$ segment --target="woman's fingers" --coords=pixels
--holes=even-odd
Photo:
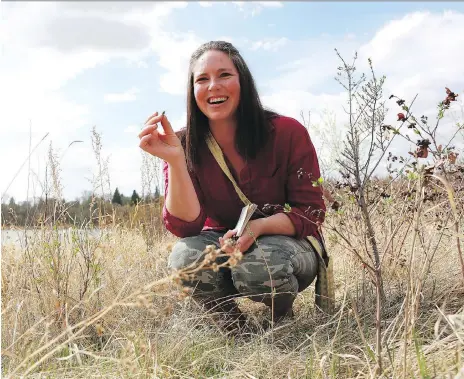
[[[234,250],[234,248],[229,245],[226,245],[224,242],[221,246],[221,250],[225,253],[228,254],[233,254]]]
[[[221,250],[225,252],[227,254],[232,254],[234,251],[236,247],[226,243],[226,241],[232,237],[236,234],[236,231],[234,230],[228,230],[224,235],[223,237],[219,237],[220,247],[221,245]]]
[[[224,234],[223,239],[226,240],[229,238],[230,238],[236,234],[236,230],[229,230]]]
[[[153,136],[150,134],[148,134],[144,136],[140,139],[139,147],[143,149],[144,151],[149,146]]]
[[[147,124],[150,119],[152,119],[152,118],[157,116],[158,114],[158,112],[156,112],[150,116],[145,122],[144,124]]]
[[[175,134],[173,129],[167,117],[164,113],[164,112],[160,115],[159,116],[157,111],[155,114],[149,117],[145,124],[150,126],[151,125],[161,122],[162,127],[166,135],[170,135]]]
[[[159,117],[161,117],[161,124],[166,135],[170,135],[175,134],[173,129],[166,115],[164,114],[163,114]]]
[[[156,124],[145,127],[139,134],[138,137],[141,138],[144,136],[149,135],[155,130],[158,128],[158,125]]]
[[[170,123],[164,113],[160,115],[156,111],[147,121],[142,130],[138,135],[140,140],[139,147],[145,151],[168,162],[174,159],[178,159],[185,156],[181,142],[178,137],[174,132]],[[160,123],[163,130],[158,127]]]

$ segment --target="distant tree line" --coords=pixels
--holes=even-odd
[[[63,199],[58,199],[45,196],[31,201],[16,202],[13,196],[6,202],[1,204],[1,221],[2,227],[35,227],[47,224],[52,225],[60,224],[69,226],[74,225],[79,226],[84,225],[104,215],[115,213],[119,219],[123,221],[131,215],[136,205],[159,203],[163,200],[157,187],[155,193],[142,198],[134,189],[131,196],[124,196],[117,187],[111,199],[103,199],[88,192],[84,194],[81,198],[70,201]]]

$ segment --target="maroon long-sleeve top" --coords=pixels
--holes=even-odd
[[[295,238],[304,238],[309,235],[317,236],[317,222],[323,221],[326,208],[323,201],[321,188],[312,184],[321,176],[316,152],[306,128],[296,120],[289,117],[279,116],[272,119],[273,126],[265,146],[254,159],[249,161],[236,180],[238,185],[247,198],[261,209],[267,204],[284,206],[287,202],[291,207],[291,212],[284,213],[292,220],[296,230]],[[224,173],[207,147],[200,152],[201,166],[196,168],[194,173],[189,171],[201,208],[200,214],[194,221],[188,222],[180,219],[169,213],[165,204],[163,210],[163,219],[166,229],[180,238],[199,234],[203,230],[221,230],[226,231],[234,228],[244,205],[235,190],[233,185]],[[164,161],[165,199],[169,190],[168,165]],[[280,207],[273,213],[284,212]],[[253,218],[260,217],[256,212]],[[230,163],[225,159],[231,169]]]

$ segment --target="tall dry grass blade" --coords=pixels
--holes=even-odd
[[[49,134],[49,132],[47,132],[42,138],[34,147],[30,152],[17,171],[10,182],[9,183],[6,188],[3,192],[1,199],[2,203],[4,200],[4,196],[7,192],[14,181],[21,171],[24,166],[29,160],[31,156],[38,147],[46,138]]]
[[[427,175],[436,179],[442,182],[446,189],[448,195],[448,199],[452,209],[455,219],[454,225],[456,234],[456,242],[458,253],[458,257],[460,261],[461,266],[462,278],[464,285],[464,258],[462,253],[459,235],[460,234],[459,227],[459,217],[456,205],[454,191],[451,185],[448,180],[441,176],[436,174],[431,174]]]

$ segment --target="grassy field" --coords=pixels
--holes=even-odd
[[[326,189],[327,211],[323,228],[335,273],[336,307],[334,314],[325,314],[314,305],[314,284],[299,295],[295,303],[295,320],[263,330],[258,327],[271,316],[265,306],[245,298],[239,299],[240,306],[255,327],[252,334],[228,335],[220,325],[217,316],[203,310],[178,283],[180,276],[189,273],[170,273],[167,269],[167,257],[176,240],[164,230],[160,219],[162,202],[140,204],[122,209],[97,199],[111,199],[107,161],[102,155],[100,135],[93,129],[92,141],[98,168],[88,212],[92,220],[67,229],[68,238],[64,238],[59,226],[69,226],[70,208],[62,201],[50,201],[43,215],[35,208],[33,230],[23,247],[2,245],[2,377],[59,378],[428,378],[464,378],[464,262],[462,250],[464,203],[464,171],[463,152],[450,145],[462,146],[464,124],[446,121],[454,130],[449,141],[437,136],[438,124],[458,96],[446,87],[446,94],[437,94],[439,112],[435,121],[411,114],[411,103],[393,95],[388,98],[398,108],[398,125],[385,125],[386,106],[382,98],[383,77],[373,76],[363,87],[354,75],[355,69],[340,57],[339,77],[345,80],[350,112],[343,139],[328,136],[336,129],[335,120],[323,127],[324,135],[339,160],[341,182],[324,178],[312,178],[299,170],[294,174]],[[53,199],[63,199],[58,159],[50,152],[48,169]],[[142,166],[143,185],[149,195],[155,192],[149,185],[159,170],[154,160],[145,153]],[[400,139],[416,146],[398,156],[392,155],[390,147]],[[381,163],[391,168],[383,179],[375,178],[374,173]],[[95,227],[106,232],[95,238]],[[7,220],[17,220],[10,208]],[[426,165],[422,159],[433,158]],[[344,148],[336,149],[341,140]]]
[[[344,195],[341,211],[327,214],[325,234],[334,262],[337,304],[335,315],[324,315],[314,307],[314,285],[299,295],[295,304],[296,318],[291,322],[247,336],[229,336],[217,325],[216,318],[204,311],[173,282],[166,267],[167,257],[175,239],[159,229],[151,244],[147,246],[147,237],[140,230],[111,226],[109,234],[97,239],[71,233],[68,243],[58,240],[56,229],[43,227],[30,238],[26,250],[4,245],[2,252],[2,377],[95,378],[280,378],[463,377],[464,343],[464,287],[455,236],[452,232],[453,218],[447,216],[446,195],[416,211],[407,210],[416,200],[412,197],[399,201],[400,188],[392,196],[373,205],[374,223],[382,253],[382,272],[386,298],[381,310],[383,374],[376,372],[375,335],[376,296],[373,281],[357,256],[367,254],[364,226],[349,195]],[[269,317],[269,311],[261,304],[240,298],[241,307],[256,325]],[[431,216],[439,205],[444,217]]]

